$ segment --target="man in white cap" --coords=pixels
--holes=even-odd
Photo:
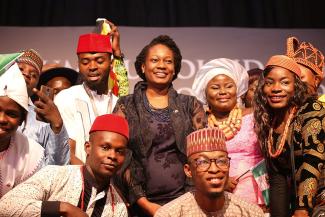
[[[18,126],[24,122],[26,118],[28,110],[28,98],[26,86],[24,79],[16,63],[1,75],[0,80],[0,198],[11,189],[31,176],[44,165],[44,149],[37,143],[17,131]]]
[[[186,176],[192,179],[194,183],[195,190],[187,193],[161,207],[156,213],[154,217],[175,217],[198,216],[205,217],[216,216],[231,217],[235,216],[248,217],[264,217],[264,214],[261,208],[254,204],[248,202],[231,193],[225,191],[229,176],[230,159],[226,148],[225,137],[222,131],[217,128],[207,128],[195,131],[187,136],[187,150],[188,164],[185,164],[184,169]]]
[[[26,121],[18,130],[28,137],[36,141],[45,148],[45,161],[46,165],[64,165],[70,163],[70,150],[68,142],[68,134],[65,128],[60,114],[58,109],[54,103],[53,100],[40,91],[36,89],[43,63],[41,56],[33,49],[29,49],[24,51],[22,55],[16,60],[20,69],[26,84],[29,98],[28,107],[29,114],[27,117]],[[38,100],[32,102],[31,98],[34,93]]]

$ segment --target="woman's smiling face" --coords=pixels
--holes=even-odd
[[[287,107],[289,104],[290,100],[294,95],[295,91],[295,87],[294,85],[295,81],[294,74],[290,71],[281,67],[275,67],[271,69],[271,71],[265,76],[264,81],[263,92],[265,95],[267,99],[267,101],[270,107],[274,109],[281,109]]]

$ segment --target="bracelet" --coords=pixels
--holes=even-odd
[[[122,52],[120,56],[113,55],[114,59],[124,59],[124,54]]]

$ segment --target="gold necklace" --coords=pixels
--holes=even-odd
[[[231,110],[227,119],[223,121],[218,121],[214,115],[212,114],[211,110],[206,111],[209,113],[208,118],[208,123],[209,127],[217,127],[223,131],[227,140],[229,140],[233,138],[239,131],[241,127],[242,119],[242,110],[239,108],[235,107],[235,108]]]

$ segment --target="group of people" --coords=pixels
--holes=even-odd
[[[325,110],[322,103],[322,97],[317,97],[317,90],[323,78],[324,55],[309,42],[300,42],[294,37],[287,38],[287,54],[271,56],[263,69],[253,69],[248,71],[236,61],[224,58],[214,59],[203,65],[196,74],[192,88],[193,96],[178,93],[172,86],[181,69],[182,55],[175,41],[167,35],[158,36],[145,46],[136,57],[135,70],[142,80],[136,84],[132,94],[122,91],[127,79],[120,43],[118,27],[107,21],[111,28],[110,34],[91,33],[80,35],[77,48],[79,74],[65,68],[54,68],[42,72],[43,62],[38,53],[31,49],[23,52],[7,65],[0,77],[0,216],[158,216],[264,216],[268,212],[272,216],[312,216],[325,203],[324,172]],[[40,90],[42,85],[55,89],[55,97]],[[255,168],[262,168],[262,173],[256,175]],[[111,88],[111,84],[114,78],[118,85]]]

